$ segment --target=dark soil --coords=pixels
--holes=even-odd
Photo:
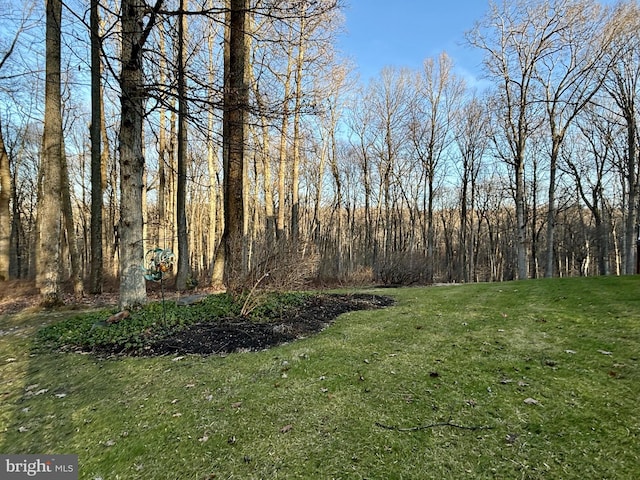
[[[144,354],[149,356],[175,354],[224,354],[240,351],[252,351],[263,350],[268,348],[312,335],[322,330],[334,321],[339,315],[351,311],[382,308],[393,304],[394,300],[390,297],[364,294],[349,295],[325,294],[312,297],[303,305],[286,313],[277,319],[258,320],[241,318],[228,318],[195,324],[171,336],[156,341],[146,347]]]

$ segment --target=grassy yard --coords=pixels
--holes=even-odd
[[[21,314],[0,320],[0,453],[78,453],[81,479],[370,479],[639,479],[640,471],[640,277],[602,278],[539,280],[507,283],[366,291],[395,297],[397,304],[387,309],[346,313],[320,334],[266,351],[216,356],[99,359],[89,354],[31,353],[33,333],[51,317]]]

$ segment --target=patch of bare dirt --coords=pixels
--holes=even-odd
[[[253,351],[262,350],[314,334],[322,330],[332,323],[339,315],[351,311],[382,308],[393,304],[394,300],[390,297],[364,294],[346,295],[332,295],[326,294],[312,297],[302,306],[275,320],[259,321],[240,318],[228,318],[213,322],[206,322],[195,324],[184,330],[167,338],[160,339],[146,348],[144,355],[197,354],[205,355],[224,354],[240,351]]]

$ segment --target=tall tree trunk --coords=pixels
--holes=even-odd
[[[316,193],[314,205],[314,210],[311,234],[313,241],[318,245],[320,245],[320,241],[322,237],[322,228],[323,224],[321,218],[321,208],[323,189],[324,184],[323,180],[325,175],[325,169],[327,154],[326,141],[323,140],[320,148],[320,152],[318,162],[318,170],[315,182],[316,182]]]
[[[117,268],[114,260],[116,255],[116,247],[115,234],[116,227],[115,214],[116,210],[115,205],[115,186],[118,182],[114,180],[110,184],[108,205],[103,205],[102,213],[103,217],[103,259],[104,271],[115,277]],[[111,157],[104,102],[100,101],[100,112],[101,124],[100,135],[102,139],[101,146],[101,164],[102,188],[103,192],[107,190],[108,178],[115,179],[117,178],[116,170],[117,164]],[[103,98],[104,87],[101,91],[100,97]]]
[[[68,246],[71,265],[71,281],[73,285],[75,295],[83,295],[84,291],[83,281],[82,277],[81,260],[76,238],[75,225],[71,200],[70,185],[68,169],[66,156],[63,149],[63,153],[61,159],[61,191],[62,213],[66,235],[66,239]]]
[[[104,230],[105,236],[105,243],[107,250],[108,270],[113,278],[117,278],[119,273],[120,232],[119,231],[119,194],[117,189],[119,174],[119,162],[114,160],[109,165],[108,174],[108,180],[106,184],[110,185],[108,192],[108,202],[105,211],[108,220]],[[109,144],[104,142],[106,129],[103,115],[103,146]],[[114,158],[118,155],[114,154]],[[105,159],[103,155],[103,163]]]
[[[224,189],[225,193],[224,202],[225,227],[223,237],[225,261],[224,282],[229,292],[240,293],[244,287],[244,278],[243,265],[245,242],[243,229],[244,223],[244,208],[243,204],[244,194],[244,165],[245,115],[248,104],[248,91],[245,79],[247,57],[246,52],[245,29],[248,6],[248,0],[230,0],[229,21],[229,49],[228,62],[225,62],[224,121],[227,125],[224,141],[228,157],[225,161]]]
[[[528,278],[527,232],[526,234],[527,226],[525,207],[525,192],[524,169],[524,151],[516,161],[514,166],[515,170],[515,174],[516,190],[515,194],[516,212],[516,244],[517,266],[517,278],[521,280]]]
[[[172,232],[171,221],[168,217],[167,212],[168,211],[167,204],[172,201],[169,188],[172,183],[168,179],[172,174],[171,170],[167,168],[167,164],[169,155],[169,150],[167,142],[166,113],[166,108],[163,104],[159,107],[158,150],[158,220],[159,224],[158,237],[158,243],[160,247],[164,249],[169,248],[170,242],[172,242]],[[159,48],[160,52],[159,67],[159,81],[162,86],[166,83],[167,56],[165,42],[165,32],[162,22],[159,25]]]
[[[286,182],[288,147],[289,115],[289,99],[291,87],[292,61],[292,45],[290,44],[288,48],[287,57],[287,69],[285,76],[283,87],[283,104],[282,119],[280,135],[278,178],[278,206],[276,226],[276,236],[279,241],[285,239],[285,228]]]
[[[9,162],[9,157],[6,150],[3,137],[1,123],[0,126],[0,281],[5,281],[9,279],[10,259],[11,244],[10,240],[11,234],[11,212],[10,208],[11,190],[11,174]]]
[[[293,156],[292,175],[292,199],[291,222],[291,239],[295,249],[299,243],[300,229],[299,181],[300,169],[300,145],[301,141],[300,128],[300,124],[302,97],[302,85],[303,65],[305,58],[305,45],[306,9],[303,8],[300,18],[299,29],[298,50],[297,54],[295,79],[296,83],[294,114]]]
[[[428,193],[426,216],[427,214],[427,235],[426,239],[427,253],[427,263],[426,280],[428,284],[432,284],[434,281],[435,267],[436,264],[435,259],[435,232],[434,209],[435,187],[434,189],[435,162],[429,159],[429,167],[427,173],[428,182],[427,189],[427,195]]]
[[[157,12],[163,1],[159,0],[150,13],[145,2],[138,0],[122,0],[122,68],[120,76],[121,100],[121,116],[119,142],[120,166],[120,270],[120,309],[146,303],[146,284],[141,271],[144,261],[143,195],[145,162],[143,154],[142,137],[142,128],[146,98],[143,80],[143,46],[154,24]]]
[[[223,68],[223,96],[222,141],[223,183],[222,202],[223,212],[222,219],[223,223],[221,240],[216,250],[212,270],[212,285],[219,287],[225,286],[227,268],[226,255],[228,238],[227,223],[228,218],[227,207],[227,189],[229,166],[229,135],[230,135],[228,110],[230,101],[230,76],[229,71],[230,67],[231,13],[231,0],[225,0],[224,4],[226,9],[224,25]]]
[[[60,266],[61,202],[61,166],[63,151],[63,134],[61,108],[61,17],[62,5],[61,0],[46,0],[46,66],[45,111],[43,142],[43,153],[40,173],[38,207],[37,275],[36,279],[42,298],[42,304],[53,305],[61,303]]]
[[[457,274],[457,281],[468,283],[469,279],[470,266],[469,261],[471,257],[469,248],[470,224],[468,212],[470,172],[468,167],[469,163],[469,155],[468,151],[463,151],[463,158],[464,166],[461,181],[462,179],[460,202],[460,226],[458,238],[458,247],[460,256]]]
[[[177,137],[178,139],[177,129],[178,121],[177,116],[176,99],[172,97],[169,118],[169,131],[166,154],[167,161],[165,171],[166,180],[165,189],[165,214],[166,236],[168,243],[165,248],[169,248],[176,251],[177,247],[176,243],[177,237],[177,210],[176,206],[177,192]]]
[[[629,274],[640,273],[636,271],[635,253],[636,227],[638,222],[637,213],[637,208],[639,193],[638,178],[639,160],[637,157],[637,127],[635,109],[635,104],[631,102],[626,113],[627,127],[627,143],[628,151],[626,175],[627,179],[627,201],[624,234],[624,273]]]
[[[32,272],[32,244],[27,239],[23,225],[22,214],[19,207],[20,200],[15,186],[17,182],[17,172],[13,171],[11,178],[11,199],[11,211],[12,215],[11,222],[10,245],[10,269],[9,271],[10,277],[15,278],[29,277]]]
[[[90,268],[89,291],[95,294],[101,293],[103,285],[103,256],[102,239],[103,217],[102,213],[103,205],[103,169],[101,153],[102,103],[101,74],[101,63],[100,52],[101,42],[99,29],[100,25],[98,9],[99,0],[91,0],[90,10],[91,50],[91,123],[90,128],[91,150],[91,208],[90,231]]]
[[[187,286],[187,281],[191,274],[186,208],[187,157],[187,111],[185,65],[186,59],[186,17],[184,13],[187,6],[187,0],[180,0],[178,27],[178,69],[177,73],[178,107],[178,130],[177,165],[176,212],[178,241],[178,266],[176,278],[176,289],[185,290]]]
[[[261,143],[262,178],[265,207],[265,227],[264,240],[266,245],[270,245],[274,243],[276,238],[276,220],[275,215],[272,179],[271,152],[270,134],[269,129],[270,121],[267,115],[263,99],[264,94],[259,91],[258,84],[251,69],[249,69],[249,79],[254,88],[254,94],[260,118],[261,141],[257,143]]]
[[[214,140],[215,112],[212,106],[208,112],[207,160],[209,184],[209,204],[207,256],[207,262],[209,262],[211,270],[213,269],[215,254],[218,241],[217,223],[218,221],[218,210],[217,206],[218,196],[218,169],[216,165],[216,146]],[[215,79],[215,60],[216,52],[214,44],[214,35],[209,35],[208,42],[208,74],[210,89],[210,97],[214,95],[213,87]],[[209,28],[212,32],[214,28],[214,23],[212,19]],[[213,0],[209,0],[208,5],[212,9],[214,5]]]
[[[207,139],[207,160],[209,183],[208,227],[207,246],[207,261],[212,268],[213,264],[218,238],[217,232],[218,212],[217,204],[218,196],[218,184],[217,180],[218,170],[216,166],[216,151],[215,144],[212,138]],[[215,116],[213,110],[208,113],[208,120],[209,132],[213,132]]]
[[[547,253],[546,257],[545,274],[545,278],[552,278],[554,275],[555,260],[554,255],[555,237],[556,223],[556,183],[558,156],[559,158],[561,144],[563,139],[561,134],[553,134],[552,147],[550,158],[548,196],[547,227],[546,235]]]
[[[268,127],[268,120],[263,116],[262,119],[262,143],[264,151],[262,156],[263,166],[263,186],[265,202],[265,214],[266,218],[265,231],[265,241],[268,245],[276,239],[276,223],[274,211],[272,176],[269,134]]]
[[[329,155],[330,168],[334,178],[335,186],[335,205],[334,209],[335,219],[332,219],[334,238],[335,236],[333,248],[335,253],[334,262],[335,269],[330,272],[335,278],[339,278],[342,273],[343,268],[343,264],[342,260],[343,256],[342,223],[343,199],[343,186],[338,163],[337,150],[337,142],[335,133],[334,113],[332,109],[332,116],[329,131],[328,129]]]

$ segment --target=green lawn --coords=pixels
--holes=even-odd
[[[263,352],[234,354],[227,356],[99,359],[85,354],[31,353],[31,341],[37,328],[50,318],[26,314],[0,318],[0,439],[1,453],[78,453],[81,479],[358,479],[639,479],[640,471],[640,276],[614,278],[558,279],[443,287],[367,290],[395,297],[397,304],[387,309],[347,313],[319,335]]]

